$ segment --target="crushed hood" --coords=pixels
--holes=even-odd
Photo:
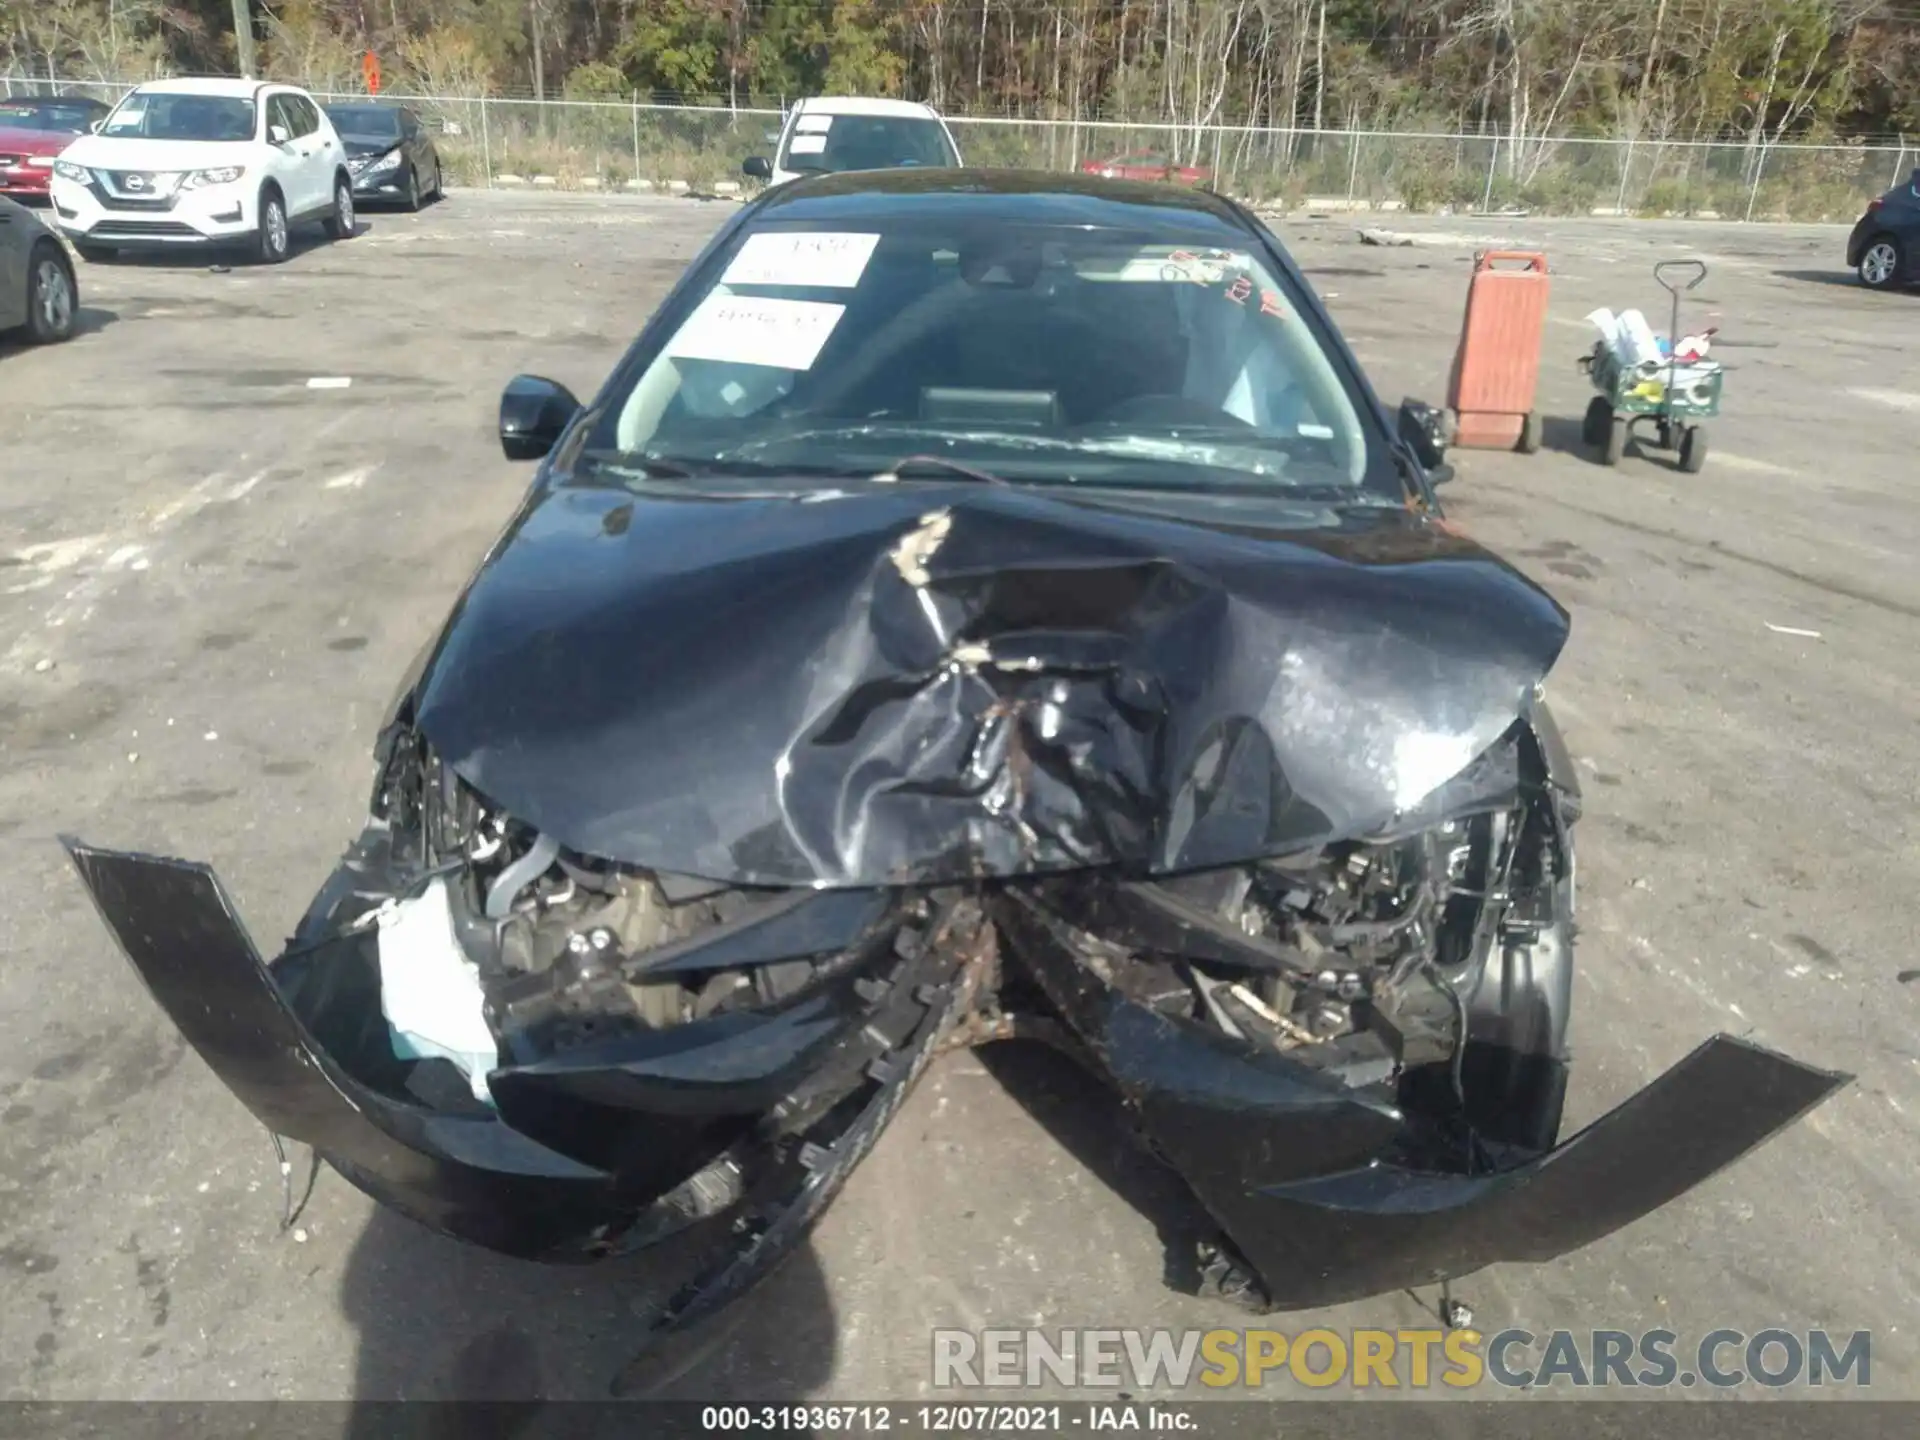
[[[628,490],[562,482],[536,491],[458,603],[414,690],[416,724],[456,772],[494,803],[577,852],[740,884],[847,886],[1012,876],[1102,864],[1160,873],[1237,862],[1367,830],[1417,802],[1504,735],[1566,642],[1567,613],[1530,581],[1468,539],[1402,509],[1353,511],[1333,525],[1268,528],[1102,507],[1059,492],[961,482],[731,497],[688,486]]]

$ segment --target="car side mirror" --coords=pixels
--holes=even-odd
[[[271,125],[268,131],[269,142],[277,146],[283,146],[290,142],[290,133],[286,127],[281,125]]]
[[[502,394],[499,411],[499,438],[505,456],[511,460],[538,460],[548,455],[582,407],[580,403],[565,386],[540,376],[520,375],[511,380]]]
[[[1422,402],[1409,398],[1403,400],[1399,411],[1398,438],[1410,448],[1428,474],[1430,483],[1437,485],[1452,478],[1452,467],[1444,462],[1448,436],[1443,413]]]
[[[742,165],[742,173],[749,177],[762,180],[770,180],[772,176],[772,167],[767,157],[757,155],[746,158]]]

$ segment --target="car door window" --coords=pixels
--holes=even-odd
[[[272,127],[280,127],[290,139],[297,134],[297,128],[285,95],[275,94],[269,98],[267,106],[268,132],[271,139]]]
[[[293,133],[296,138],[310,136],[316,133],[319,127],[319,115],[316,107],[304,97],[296,95],[289,95],[286,100],[295,122]]]

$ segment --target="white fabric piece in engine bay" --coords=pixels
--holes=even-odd
[[[403,1059],[446,1058],[464,1073],[477,1100],[491,1104],[486,1077],[498,1064],[498,1047],[486,1020],[478,970],[461,949],[456,938],[444,878],[436,877],[421,897],[398,904],[382,921],[378,937],[382,1008],[396,1056]]]

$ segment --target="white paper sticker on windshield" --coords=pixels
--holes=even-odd
[[[878,234],[769,232],[751,235],[736,255],[721,281],[727,285],[787,285],[856,288],[878,241]]]
[[[824,134],[830,130],[833,117],[829,115],[801,115],[796,122],[796,134]]]
[[[809,370],[846,309],[840,304],[711,294],[692,314],[665,349],[666,356],[768,366],[797,371]]]
[[[789,154],[815,154],[824,152],[827,137],[822,134],[796,134],[791,141],[789,147]]]

